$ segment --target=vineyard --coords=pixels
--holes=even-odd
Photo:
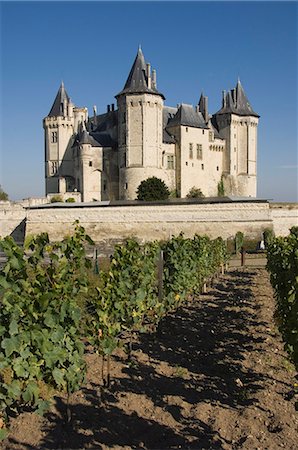
[[[260,270],[223,273],[228,256],[224,240],[195,236],[192,240],[180,235],[163,242],[152,242],[141,245],[133,238],[116,247],[107,267],[102,268],[86,257],[85,248],[94,243],[77,222],[73,235],[58,243],[50,243],[47,233],[29,238],[22,249],[9,237],[1,240],[0,245],[8,259],[0,274],[1,315],[0,320],[1,347],[0,352],[0,436],[4,443],[3,449],[48,448],[109,448],[114,445],[153,448],[191,448],[254,448],[255,442],[264,442],[265,448],[279,448],[286,439],[288,449],[294,449],[297,438],[297,418],[293,415],[295,402],[294,370],[288,362],[274,331],[272,293],[264,271]],[[270,238],[268,250],[268,266],[277,300],[276,318],[288,351],[297,368],[297,265],[297,235],[293,229],[288,238]],[[51,430],[50,423],[56,423],[55,435],[46,438],[40,428]],[[30,429],[33,441],[28,435],[28,447],[17,442]],[[248,430],[248,424],[255,428],[256,419],[261,422],[254,432]],[[283,412],[283,417],[278,415],[277,409]],[[260,404],[260,412],[253,406]],[[112,424],[118,422],[117,431]]]

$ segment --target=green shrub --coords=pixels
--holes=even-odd
[[[65,202],[70,203],[75,203],[76,200],[74,199],[76,198],[70,197],[66,199]]]
[[[137,192],[137,199],[144,201],[150,201],[163,200],[168,199],[170,192],[164,181],[156,177],[151,177],[142,181],[138,187]]]
[[[267,248],[270,243],[271,243],[275,236],[273,229],[267,228],[266,228],[263,233],[263,237],[265,246]]]
[[[52,197],[51,196],[50,203],[63,202],[63,199],[61,195],[56,195]]]
[[[235,252],[236,254],[239,253],[240,250],[243,245],[244,241],[244,234],[242,232],[238,231],[235,236]]]
[[[225,196],[225,192],[224,187],[223,177],[220,178],[222,179],[218,182],[217,189],[218,192],[217,193],[218,197],[223,197]]]
[[[0,184],[0,201],[8,201],[9,199],[8,194],[5,192],[3,190]]]
[[[190,190],[186,196],[186,198],[203,198],[205,197],[200,188],[193,186]]]

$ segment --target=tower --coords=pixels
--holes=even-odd
[[[226,141],[226,151],[224,157],[223,172],[226,195],[237,195],[251,197],[256,197],[257,181],[257,131],[258,121],[260,116],[254,112],[249,102],[239,79],[238,80],[236,87],[227,93],[223,91],[222,107],[214,116],[220,134]]]
[[[162,167],[162,157],[163,105],[164,95],[157,91],[156,82],[156,72],[151,70],[150,64],[146,63],[140,47],[129,74],[128,78],[122,91],[116,96],[118,108],[118,138],[119,160],[119,189],[120,199],[132,199],[136,197],[136,191],[141,181],[150,176],[156,176],[164,179],[164,171]]]
[[[46,194],[72,192],[75,187],[74,172],[74,165],[72,147],[74,134],[77,130],[79,123],[87,119],[87,108],[76,108],[71,101],[62,82],[59,89],[48,116],[43,119],[43,126],[45,134],[45,166],[46,188]]]

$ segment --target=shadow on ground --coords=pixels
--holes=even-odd
[[[83,389],[81,393],[88,400],[88,404],[71,404],[72,423],[67,425],[64,420],[66,408],[65,400],[57,398],[57,413],[47,415],[43,443],[37,448],[93,448],[100,449],[106,446],[126,446],[132,448],[164,449],[169,448],[221,449],[225,440],[218,433],[213,431],[211,425],[196,418],[191,412],[203,403],[236,410],[247,406],[254,401],[254,393],[261,389],[261,382],[265,376],[252,369],[245,369],[242,363],[245,353],[252,351],[264,339],[258,329],[264,325],[258,318],[258,311],[252,295],[253,271],[234,271],[224,278],[220,279],[215,287],[209,292],[180,309],[163,320],[156,334],[142,334],[134,343],[135,367],[129,367],[118,357],[125,378],[116,378],[111,388],[100,398],[101,389],[100,382],[93,384],[90,389]],[[125,411],[119,407],[120,396],[128,393],[145,395],[153,404],[172,416],[177,423],[177,427],[162,423],[162,417],[149,419],[142,417],[135,412]],[[187,402],[191,414],[185,415],[180,404],[174,405],[167,400],[169,396],[179,397],[182,402]],[[173,369],[171,373],[159,369],[162,363],[164,367]],[[36,449],[23,444],[23,448]],[[138,354],[144,356],[138,360]]]

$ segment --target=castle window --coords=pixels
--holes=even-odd
[[[192,159],[193,159],[193,145],[191,142],[189,145],[189,158]]]
[[[201,164],[201,169],[204,170],[204,164]]]
[[[218,167],[217,165],[216,170],[219,171],[219,166]]]
[[[103,191],[106,191],[106,183],[104,180],[103,187]]]
[[[209,141],[213,141],[213,133],[211,130],[209,133]]]
[[[51,143],[57,143],[58,135],[57,131],[55,131],[51,133]]]
[[[174,169],[174,155],[168,155],[167,158],[167,169]]]
[[[89,161],[89,167],[92,167],[93,164],[92,161]]]
[[[126,160],[126,152],[124,152],[123,157],[123,167],[126,167],[126,163],[127,165]]]
[[[188,162],[186,162],[186,166],[188,166]]]
[[[186,127],[186,132],[188,132],[188,127]]]
[[[205,134],[205,130],[203,128],[202,132],[203,136]]]
[[[197,159],[202,159],[202,144],[197,144]]]
[[[127,190],[128,188],[128,183],[125,183],[124,189]]]
[[[51,175],[56,175],[58,171],[58,162],[56,161],[52,161],[51,164]]]
[[[126,112],[124,112],[122,116],[122,123],[126,123]]]

